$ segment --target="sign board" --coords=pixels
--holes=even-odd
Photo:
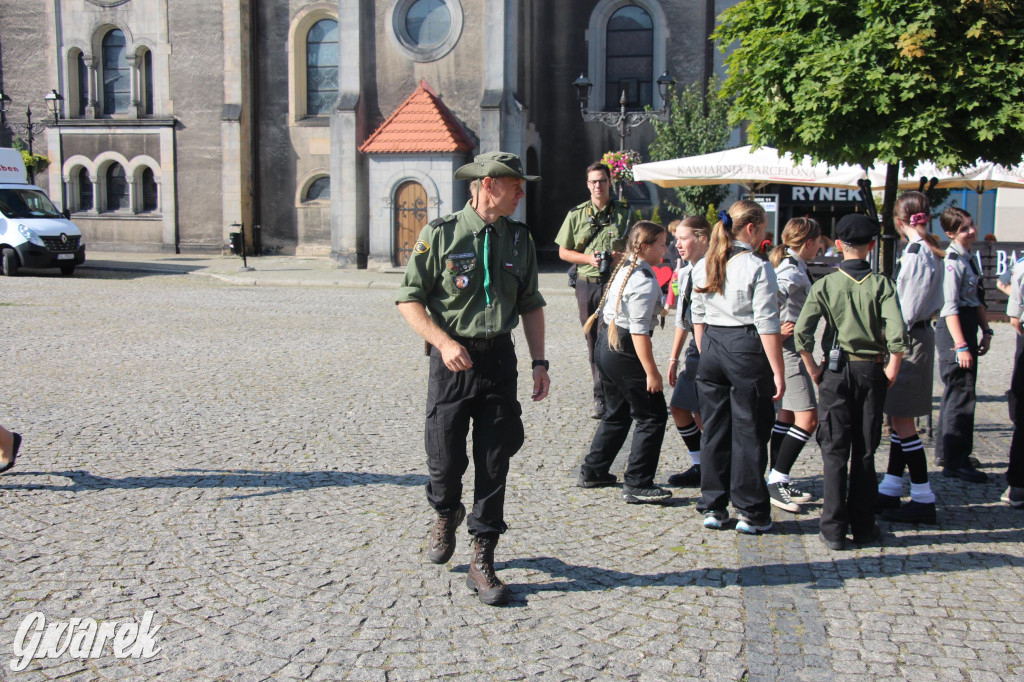
[[[9,148],[0,148],[0,183],[17,184],[27,184],[27,176],[23,158],[20,151]]]

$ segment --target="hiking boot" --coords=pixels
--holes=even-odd
[[[877,493],[874,504],[874,514],[881,514],[889,510],[899,509],[901,504],[901,498],[898,496],[892,496],[881,493]]]
[[[789,483],[784,484],[791,500],[796,503],[801,504],[810,502],[813,498],[812,494],[803,491],[795,487]]]
[[[593,488],[614,486],[617,482],[617,476],[610,474],[605,474],[591,479],[585,478],[582,470],[578,479],[577,486],[583,488]]]
[[[509,602],[510,594],[508,587],[496,576],[494,569],[494,551],[498,541],[498,537],[476,536],[472,542],[473,552],[466,581],[467,587],[476,593],[482,603],[489,605],[504,605]]]
[[[823,533],[819,532],[819,541],[831,550],[838,551],[842,551],[847,548],[845,536],[837,540],[829,540]]]
[[[767,486],[771,504],[783,510],[793,513],[800,513],[803,509],[789,497],[789,493],[784,483],[774,483]]]
[[[999,499],[1003,502],[1006,503],[1015,508],[1024,508],[1024,487],[1009,486]]]
[[[728,511],[724,510],[709,510],[704,513],[703,527],[707,529],[721,530],[729,519]]]
[[[593,412],[591,416],[594,419],[599,420],[603,419],[606,410],[605,405],[603,401],[598,400],[594,402],[594,407]]]
[[[772,529],[773,523],[771,519],[763,520],[756,520],[751,517],[740,515],[737,522],[735,530],[738,532],[750,535],[755,535],[766,532]]]
[[[622,495],[627,504],[661,503],[672,497],[672,492],[663,488],[655,486],[635,488],[624,485]]]
[[[466,514],[464,505],[460,503],[456,509],[445,512],[439,512],[430,536],[428,547],[428,558],[432,563],[439,564],[447,563],[453,554],[456,546],[456,533],[457,529],[464,519]]]
[[[882,514],[882,518],[888,521],[917,524],[921,523],[928,524],[936,524],[936,507],[935,503],[922,503],[911,500],[907,502],[900,507],[895,509],[886,509]]]
[[[671,475],[667,480],[668,484],[675,487],[699,487],[701,480],[700,465],[694,465],[684,472]]]

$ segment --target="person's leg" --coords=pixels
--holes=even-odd
[[[428,504],[438,512],[447,512],[459,507],[462,493],[462,478],[468,466],[466,447],[472,398],[466,395],[465,389],[474,379],[474,369],[463,372],[452,372],[446,368],[437,349],[431,348],[425,430],[425,444],[429,477],[426,489]]]
[[[701,498],[697,505],[698,512],[726,512],[729,502],[732,418],[730,406],[731,387],[727,382],[721,366],[720,358],[725,351],[718,337],[718,329],[708,326],[705,333],[703,350],[696,380],[704,425],[701,454]]]
[[[874,505],[878,490],[874,459],[874,454],[880,442],[887,381],[882,364],[871,362],[855,362],[851,364],[851,379],[854,384],[854,404],[859,408],[851,411],[852,423],[852,434],[849,490],[847,499],[851,533],[855,542],[863,543],[873,540],[875,531]]]
[[[849,527],[846,499],[848,478],[848,463],[850,455],[852,418],[850,401],[854,397],[849,393],[848,367],[839,372],[825,371],[819,389],[819,400],[821,407],[818,439],[823,461],[823,491],[820,529],[822,537],[828,542],[843,543]]]
[[[602,379],[605,398],[605,411],[581,468],[579,484],[583,487],[595,487],[591,484],[607,484],[614,483],[614,479],[609,472],[609,468],[625,442],[632,423],[629,405],[616,380],[615,371],[617,356],[622,354],[607,347],[607,330],[602,326],[596,351],[596,360]]]
[[[581,326],[585,325],[590,316],[596,311],[603,291],[603,286],[599,283],[594,283],[579,279],[575,290]],[[600,418],[601,407],[605,401],[602,382],[595,358],[595,349],[600,321],[597,321],[585,336],[593,384],[594,416]]]

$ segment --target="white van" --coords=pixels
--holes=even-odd
[[[85,247],[80,229],[58,211],[42,189],[28,183],[24,161],[20,151],[8,148],[0,148],[0,270],[4,276],[15,276],[21,268],[59,268],[63,275],[72,275],[75,266],[85,262]]]

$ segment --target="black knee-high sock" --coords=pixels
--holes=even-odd
[[[792,425],[776,420],[773,427],[770,442],[770,468],[774,468],[779,454],[779,450],[785,437]]]
[[[901,440],[903,457],[910,475],[911,484],[919,484],[928,482],[926,454],[922,442],[917,434]]]
[[[788,475],[799,454],[805,445],[811,434],[796,426],[792,425],[783,439],[775,463],[771,468],[780,473]]]
[[[689,451],[700,451],[701,435],[701,431],[695,422],[685,427],[677,427],[677,430]]]
[[[887,473],[898,478],[902,478],[906,464],[906,460],[904,456],[905,449],[901,440],[896,433],[891,433],[890,448]],[[920,440],[916,435],[912,437],[920,444]]]

